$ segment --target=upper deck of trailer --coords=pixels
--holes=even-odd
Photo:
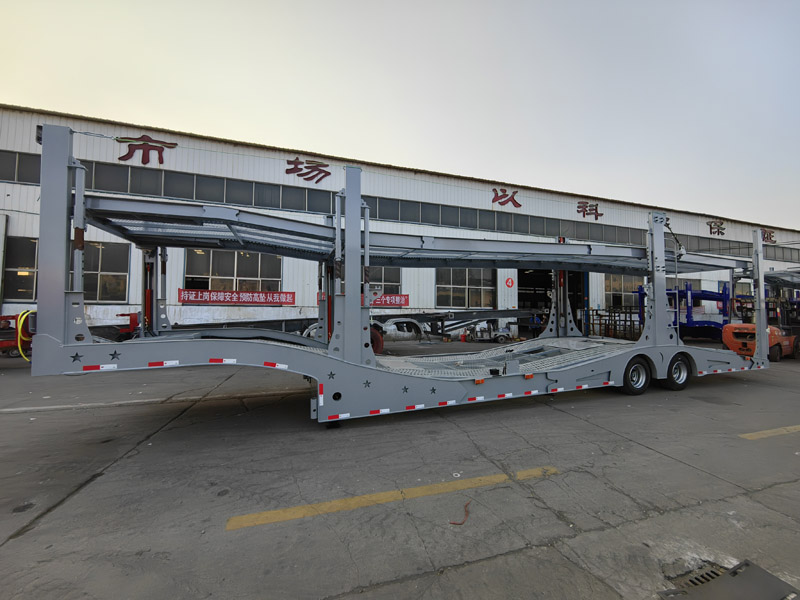
[[[161,200],[131,196],[91,193],[86,195],[86,218],[88,223],[142,247],[217,248],[263,252],[320,262],[329,260],[334,252],[336,235],[333,217],[321,218],[322,223],[313,223],[288,216],[277,216],[242,207],[181,201]],[[632,274],[646,274],[648,270],[646,247],[566,241],[562,243],[521,240],[486,240],[436,236],[388,233],[371,231],[369,235],[369,259],[372,266],[431,267],[438,266],[549,269]],[[666,251],[666,260],[670,270],[685,273],[727,269],[748,269],[750,260],[697,253]]]

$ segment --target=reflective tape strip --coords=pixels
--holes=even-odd
[[[455,405],[456,401],[454,400],[451,400],[447,401],[440,401],[438,404],[438,406],[446,406]]]
[[[264,366],[267,367],[275,368],[280,369],[288,369],[288,365],[284,364],[277,363],[271,362],[263,362]]]
[[[467,402],[483,401],[485,397],[481,396],[476,396],[478,397],[471,397],[467,399],[469,401]]]
[[[175,366],[179,365],[179,360],[169,360],[167,361],[157,361],[148,363],[148,367],[160,367]]]
[[[605,386],[614,385],[614,381],[606,381],[601,384]]]
[[[500,399],[509,398],[513,396],[513,394],[511,393],[507,393],[503,394],[498,394],[497,398]]]
[[[538,390],[530,390],[524,392],[524,395],[533,395],[538,394]]]
[[[534,374],[525,374],[524,377],[526,380],[534,378]]]
[[[721,371],[714,369],[716,370],[711,371],[714,373],[715,373],[715,374],[720,372]]]
[[[390,413],[390,409],[386,408],[382,409],[378,409],[370,410],[369,413],[371,415],[375,415],[386,414]]]
[[[707,373],[704,371],[698,371],[698,376],[703,376]]]
[[[237,360],[238,359],[232,358],[210,358],[208,363],[215,364],[236,364]]]
[[[475,384],[483,384],[485,381],[485,379],[475,379]]]
[[[83,371],[92,371],[109,370],[113,370],[117,369],[117,364],[105,364],[103,365],[89,365],[83,366]]]
[[[424,408],[425,405],[423,404],[418,404],[414,405],[410,405],[405,407],[405,410],[409,411],[410,410],[415,410]]]
[[[590,386],[585,384],[583,385],[576,386],[575,390],[581,390],[586,389],[590,387]]]
[[[323,406],[324,404],[323,384],[321,383],[319,384],[318,385],[318,402],[319,406]]]
[[[328,420],[334,420],[345,419],[350,417],[350,413],[341,413],[343,414],[330,415],[328,416]]]
[[[755,368],[760,369],[764,368],[763,365],[759,365]]]
[[[561,392],[565,390],[565,388],[561,387],[559,388],[553,388],[549,391],[553,393],[557,392]]]

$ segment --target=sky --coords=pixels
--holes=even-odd
[[[2,14],[0,103],[65,112],[348,158],[590,195],[800,230],[800,0],[426,0],[278,0],[209,2],[205,0],[70,1],[0,0]]]

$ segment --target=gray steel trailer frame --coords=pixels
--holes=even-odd
[[[757,302],[757,351],[752,360],[729,351],[686,346],[671,323],[666,286],[667,263],[680,273],[716,269],[746,270],[755,280],[755,290],[763,290],[761,237],[754,231],[754,261],[667,252],[664,241],[665,215],[656,211],[650,214],[647,248],[587,244],[473,240],[369,232],[369,207],[361,200],[361,169],[345,166],[345,189],[336,196],[336,211],[322,224],[266,215],[238,207],[84,192],[84,169],[72,154],[72,130],[46,124],[41,129],[42,149],[38,303],[33,368],[34,375],[230,364],[294,371],[317,381],[317,392],[311,400],[311,417],[321,422],[600,387],[621,387],[633,394],[644,392],[651,379],[663,380],[675,390],[686,386],[689,376],[767,368],[763,298]],[[573,322],[565,285],[555,290],[549,319],[540,338],[474,353],[396,358],[375,356],[370,344],[367,272],[370,264],[412,267],[463,266],[544,268],[648,275],[646,318],[641,337],[635,342],[583,336]],[[173,330],[166,313],[166,266],[167,246],[248,249],[318,261],[320,303],[317,340],[256,330]],[[82,282],[83,236],[87,223],[126,239],[145,249],[146,278],[143,301],[153,308],[137,339],[117,343],[93,339],[86,324]],[[74,237],[74,271],[69,292],[70,237]],[[344,264],[349,275],[341,281]]]

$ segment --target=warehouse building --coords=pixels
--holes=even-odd
[[[7,315],[35,307],[38,257],[40,147],[36,141],[36,126],[46,123],[68,126],[76,132],[74,153],[86,170],[86,190],[120,197],[157,198],[225,204],[280,215],[289,211],[307,221],[321,223],[333,210],[335,194],[344,187],[344,165],[362,168],[362,194],[370,209],[372,231],[494,240],[574,240],[643,246],[650,206],[571,193],[373,163],[33,109],[0,105],[0,242],[1,313]],[[173,323],[191,323],[315,318],[317,311],[318,264],[297,259],[221,248],[169,251],[168,316]],[[407,269],[375,266],[370,273],[371,285],[384,293],[375,310],[386,312],[446,311],[468,309],[546,309],[552,273],[526,269]],[[89,325],[102,325],[125,322],[117,315],[139,311],[143,278],[142,252],[127,242],[91,227],[87,232],[84,271]],[[800,265],[800,231],[728,219],[723,216],[665,209],[673,236],[670,242],[692,252],[738,256],[751,255],[753,228],[761,229],[767,268],[782,270]],[[605,311],[638,304],[636,292],[642,278],[619,274],[569,273],[572,302],[577,309]],[[728,272],[712,272],[688,278],[695,289],[718,291],[731,280]],[[737,284],[737,293],[751,293],[747,282]],[[713,312],[715,307],[706,303],[697,309]],[[669,283],[684,284],[686,276]]]

